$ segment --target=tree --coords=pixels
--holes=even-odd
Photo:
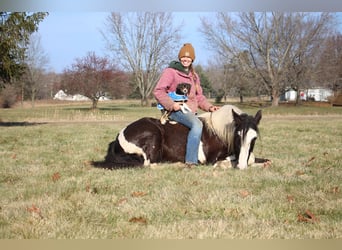
[[[34,103],[35,101],[36,95],[41,88],[44,80],[44,75],[49,60],[47,55],[44,51],[41,45],[41,36],[37,33],[33,33],[30,37],[30,41],[27,50],[26,50],[24,62],[25,62],[25,70],[23,79],[22,84],[22,102],[24,98],[24,89],[28,90],[30,94],[32,107],[34,107]]]
[[[106,96],[106,94],[115,91],[116,85],[127,81],[127,76],[123,72],[116,70],[106,57],[99,57],[93,52],[89,52],[85,57],[76,59],[76,61],[71,67],[64,70],[61,82],[61,88],[67,90],[68,94],[81,94],[91,99],[92,101],[92,108],[96,110],[98,101],[102,96]]]
[[[255,83],[255,76],[248,71],[240,62],[242,60],[249,64],[248,57],[248,51],[243,51],[239,53],[234,57],[228,63],[224,65],[224,69],[225,81],[226,85],[230,84],[231,89],[230,92],[235,94],[239,96],[240,102],[243,103],[243,97],[252,94],[259,94],[258,89],[252,89],[256,87],[251,83]],[[225,88],[227,93],[228,93],[227,85]]]
[[[2,87],[7,83],[12,83],[14,79],[19,79],[24,71],[24,67],[22,63],[24,59],[27,46],[29,42],[29,38],[32,33],[38,30],[38,26],[41,21],[47,16],[46,12],[31,13],[21,12],[0,12],[0,87]]]
[[[196,67],[195,65],[195,70],[199,76],[199,77],[201,81],[201,86],[203,90],[203,94],[210,98],[213,96],[211,95],[215,95],[215,91],[211,85],[211,83],[208,78],[203,69],[202,66],[198,65]]]
[[[316,81],[321,83],[321,86],[329,87],[335,90],[338,86],[342,86],[342,34],[338,33],[329,37],[324,44],[322,44],[318,60],[318,62],[315,66],[317,73]]]
[[[207,65],[206,68],[206,76],[208,77],[208,81],[210,82],[215,94],[215,101],[216,103],[220,103],[222,99],[226,94],[224,87],[229,85],[225,83],[224,73],[223,71],[224,69],[220,63],[216,60],[209,60]]]
[[[290,59],[286,73],[287,79],[287,86],[297,90],[297,104],[300,100],[300,96],[299,91],[302,89],[312,87],[316,85],[323,86],[319,80],[318,82],[319,75],[321,75],[323,70],[327,70],[327,67],[317,68],[322,54],[322,48],[329,38],[333,31],[330,27],[333,23],[333,17],[330,13],[326,13],[319,15],[307,15],[303,14],[302,17],[304,21],[297,25],[300,32],[296,32],[296,42],[294,48],[289,53]]]
[[[234,58],[238,60],[241,68],[249,75],[259,80],[272,97],[272,105],[277,106],[279,101],[279,97],[284,89],[289,86],[289,74],[291,74],[291,81],[296,81],[298,86],[300,76],[304,75],[304,70],[311,56],[317,51],[316,49],[328,34],[333,15],[327,13],[285,13],[273,12],[269,13],[264,12],[262,13],[240,13],[234,14],[218,13],[216,17],[216,23],[211,22],[203,18],[201,19],[202,25],[201,32],[204,34],[208,44],[214,48],[224,61],[228,62]]]
[[[171,59],[172,53],[178,45],[178,37],[179,28],[173,28],[172,21],[172,13],[157,13],[145,12],[143,13],[128,13],[124,14],[118,13],[111,13],[107,20],[107,30],[102,33],[107,42],[108,47],[112,52],[114,58],[123,69],[131,71],[133,78],[133,82],[139,91],[141,98],[141,105],[148,105],[150,96],[157,82],[160,73],[160,69],[166,65]]]

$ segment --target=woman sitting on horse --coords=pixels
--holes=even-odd
[[[213,112],[219,108],[210,103],[203,94],[203,92],[198,74],[194,71],[193,62],[195,59],[195,52],[193,46],[189,43],[185,43],[179,51],[178,57],[179,61],[172,61],[169,65],[169,67],[164,70],[153,92],[156,99],[167,111],[172,111],[169,117],[172,120],[182,124],[190,129],[187,139],[185,162],[188,167],[191,167],[198,164],[198,151],[201,138],[203,125],[197,116],[197,111],[199,107],[201,110]],[[172,100],[172,98],[167,94],[176,90],[177,86],[182,83],[188,83],[192,85],[188,96],[187,104],[191,111],[184,114],[181,110],[181,104]]]

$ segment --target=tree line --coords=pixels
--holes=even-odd
[[[224,65],[223,73],[225,77],[222,82],[225,87],[235,87],[241,97],[253,89],[258,93],[263,93],[271,96],[273,107],[278,105],[280,96],[288,87],[298,90],[314,86],[327,86],[331,88],[341,82],[342,77],[341,64],[342,60],[341,49],[341,34],[336,33],[335,29],[336,25],[334,15],[330,13],[294,13],[264,12],[260,13],[217,13],[215,20],[202,19],[202,32],[208,44],[215,49]],[[322,74],[326,67],[330,68],[332,74]],[[328,52],[330,58],[325,57]]]
[[[207,49],[212,51],[214,60],[209,61],[207,66],[196,65],[196,69],[200,75],[205,92],[210,97],[217,97],[218,101],[229,96],[239,96],[242,102],[244,96],[256,96],[265,95],[270,97],[273,107],[278,105],[280,96],[288,87],[298,90],[314,86],[327,87],[333,89],[340,88],[342,79],[342,36],[337,29],[338,25],[335,13],[271,12],[251,12],[231,13],[218,12],[210,18],[200,17],[201,27],[199,31],[206,43]],[[58,89],[66,90],[71,94],[78,93],[89,97],[93,102],[92,107],[96,108],[97,102],[101,96],[107,95],[113,98],[139,98],[142,105],[149,105],[151,94],[161,72],[176,55],[179,48],[181,26],[175,26],[172,13],[155,12],[127,13],[109,13],[102,32],[110,57],[99,57],[93,52],[89,52],[81,58],[76,58],[74,63],[66,67],[61,75],[47,74],[44,66],[47,57],[39,48],[39,37],[33,38],[29,35],[35,32],[47,13],[13,13],[1,12],[0,34],[1,38],[0,90],[3,97],[7,86],[15,86],[22,91],[20,97],[30,96],[33,102],[45,85],[45,94]],[[11,27],[16,27],[12,32]]]

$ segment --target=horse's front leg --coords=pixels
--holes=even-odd
[[[248,161],[248,165],[252,167],[259,167],[257,166],[267,167],[271,165],[271,161],[269,159],[261,158],[256,158],[254,154],[252,153],[251,152],[250,157]]]
[[[213,167],[216,168],[224,169],[235,168],[237,167],[237,161],[235,155],[230,155],[232,156],[228,156],[225,160],[217,161],[214,165]]]
[[[248,165],[251,165],[255,163],[255,156],[253,152],[251,152],[248,160]]]

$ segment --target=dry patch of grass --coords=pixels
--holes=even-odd
[[[144,116],[160,115],[155,109],[110,104],[90,118],[89,111],[73,107],[38,107],[37,111],[1,110],[1,119],[8,124],[1,127],[0,142],[0,238],[19,239],[189,239],[227,238],[258,239],[301,239],[305,238],[326,239],[342,237],[342,189],[341,185],[342,173],[341,165],[342,117],[334,111],[324,115],[319,108],[316,114],[301,115],[298,110],[279,111],[283,116],[276,115],[278,110],[265,110],[260,127],[262,139],[257,141],[255,152],[257,156],[271,159],[273,165],[249,168],[245,171],[214,169],[210,166],[202,166],[189,170],[180,169],[177,164],[160,164],[153,168],[110,171],[91,168],[89,161],[102,159],[106,152],[108,143],[113,140],[117,132],[131,120]],[[115,116],[123,116],[123,121],[114,120]],[[36,120],[54,122],[36,124]],[[20,121],[31,121],[27,124],[17,125]],[[73,112],[77,113],[77,119],[72,119]],[[255,109],[250,109],[249,113],[255,113]]]

